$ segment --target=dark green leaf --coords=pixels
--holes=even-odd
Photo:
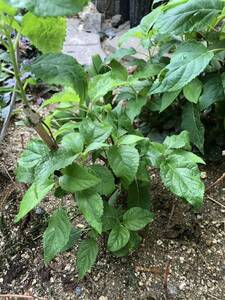
[[[190,101],[190,102],[197,103],[201,94],[202,90],[202,85],[201,81],[197,78],[196,78],[193,80],[187,85],[183,88],[183,92],[186,99]]]
[[[152,222],[154,218],[154,214],[145,209],[138,207],[132,207],[134,208],[130,208],[123,216],[123,223],[126,228],[132,231],[137,231],[143,229],[148,223]]]
[[[151,200],[149,187],[148,185],[144,185],[137,181],[135,181],[129,186],[128,193],[127,204],[129,208],[136,207],[140,207],[144,209],[149,209],[151,204]]]
[[[72,226],[68,217],[64,209],[58,209],[58,210],[54,212],[49,221],[48,226],[44,233],[43,237],[44,253],[44,257],[45,263],[47,263],[51,261],[54,257],[64,249],[67,244],[68,244],[72,227]]]
[[[112,148],[108,151],[108,155],[109,163],[113,171],[118,178],[119,176],[124,184],[125,185],[129,185],[134,179],[138,169],[139,163],[139,154],[137,150],[134,146],[126,145],[122,145],[118,147],[116,146],[110,147]]]
[[[84,143],[83,139],[80,133],[77,133],[73,132],[75,133],[70,133],[64,136],[61,143],[62,143],[63,148],[67,150],[67,151],[71,151],[73,153],[79,153],[83,151]]]
[[[91,168],[94,172],[97,178],[101,179],[101,182],[94,188],[100,195],[104,195],[107,196],[112,194],[115,189],[115,186],[114,177],[112,173],[106,166],[99,165],[95,165],[91,166]]]
[[[116,208],[110,205],[106,202],[104,204],[104,211],[102,220],[103,226],[103,232],[106,231],[110,230],[118,224],[119,224],[119,219],[118,212]]]
[[[49,179],[43,182],[34,182],[24,195],[22,201],[20,202],[20,206],[18,214],[16,216],[15,222],[19,221],[25,216],[34,208],[38,205],[41,201],[50,191],[53,187],[54,186],[54,182]]]
[[[183,131],[178,135],[169,136],[165,139],[164,143],[168,148],[173,149],[179,149],[183,148],[187,150],[191,150],[190,139],[189,140],[189,135],[188,131]]]
[[[201,153],[204,153],[204,138],[205,130],[200,118],[200,113],[198,107],[194,105],[191,103],[187,103],[184,108],[183,110],[182,119],[182,127],[183,129],[188,131],[190,136],[190,140],[193,144],[197,146]]]
[[[111,231],[108,238],[108,243],[107,245],[109,250],[113,252],[116,251],[120,250],[121,248],[125,247],[128,242],[130,238],[130,233],[128,229],[122,225],[118,224],[120,225],[116,225]]]
[[[198,31],[196,32],[203,31],[210,26],[212,22],[216,19],[221,12],[224,6],[221,0],[189,0],[180,5],[171,8],[166,10],[165,13],[160,15],[156,21],[155,28],[158,29],[161,34],[179,34],[187,32]]]
[[[173,92],[168,92],[164,93],[161,100],[160,113],[164,111],[166,109],[176,100],[180,93],[180,90]]]
[[[73,193],[80,191],[82,191],[90,188],[99,184],[101,180],[97,177],[93,175],[93,172],[87,167],[81,166],[77,164],[72,164],[74,165],[69,166],[63,170],[63,174],[64,175],[59,178],[59,184],[63,190]]]
[[[88,239],[81,242],[77,255],[77,267],[79,275],[79,278],[82,279],[85,275],[91,268],[94,264],[96,260],[99,250],[99,248],[97,242],[92,238],[90,239]]]
[[[213,57],[214,55],[212,51],[211,52],[200,42],[185,42],[180,45],[172,56],[170,63],[166,68],[167,72],[164,79],[160,83],[159,79],[155,81],[152,87],[151,92],[153,94],[157,93],[178,91],[188,84],[202,72],[203,72]]]
[[[100,235],[102,231],[102,222],[101,218],[103,214],[103,201],[100,195],[93,190],[91,188],[90,190],[86,190],[81,192],[76,192],[75,194],[76,200],[78,204],[80,210],[84,216],[89,225],[93,227]]]
[[[37,76],[35,77],[42,79],[45,83],[50,84],[62,85],[70,87],[74,89],[79,95],[81,100],[83,101],[86,99],[87,89],[87,78],[85,73],[81,65],[72,57],[68,55],[64,54],[46,54],[41,56],[31,64],[30,68],[32,72]]]

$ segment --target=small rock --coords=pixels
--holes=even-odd
[[[108,297],[104,296],[100,296],[99,299],[100,300],[108,300]]]
[[[82,293],[82,291],[81,287],[78,286],[76,287],[74,293],[75,291],[75,295],[79,297]]]
[[[157,240],[157,245],[162,245],[164,243],[160,240]]]
[[[123,23],[123,19],[122,15],[119,14],[114,16],[113,15],[111,23],[112,27],[117,28]]]
[[[3,281],[3,278],[0,278],[0,283],[3,283],[4,279]]]
[[[36,207],[35,210],[35,214],[39,215],[43,215],[45,211],[44,210],[44,209],[40,207]]]
[[[169,282],[168,285],[168,291],[171,296],[176,297],[178,293],[177,288],[177,287],[173,285]]]
[[[201,172],[201,179],[206,179],[207,177],[207,173],[205,172]]]
[[[182,265],[183,264],[185,260],[185,258],[184,257],[180,257],[180,261]]]
[[[141,281],[139,281],[138,284],[140,287],[144,285],[145,284]]]
[[[181,282],[179,286],[180,291],[181,290],[184,290],[186,286],[186,282]]]

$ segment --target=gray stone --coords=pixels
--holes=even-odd
[[[87,65],[91,64],[92,60],[91,59],[93,55],[98,54],[104,59],[105,57],[106,56],[101,47],[100,38],[98,34],[85,32],[86,31],[79,30],[79,20],[76,18],[70,18],[67,22],[67,35],[63,51],[64,53],[72,56],[77,59],[79,63],[83,65]]]
[[[83,22],[82,29],[85,31],[90,32],[97,33],[101,31],[102,23],[102,15],[99,13],[84,13],[83,16]]]
[[[113,15],[111,23],[112,27],[117,28],[123,23],[123,19],[122,15],[119,14],[114,16]]]

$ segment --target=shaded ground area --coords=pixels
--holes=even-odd
[[[142,232],[143,242],[138,251],[125,258],[116,258],[107,253],[102,240],[102,250],[97,263],[93,270],[83,281],[79,282],[77,276],[75,262],[75,250],[64,253],[46,267],[43,262],[42,240],[41,235],[45,228],[48,215],[57,206],[58,201],[50,196],[43,202],[41,207],[32,213],[21,223],[14,225],[13,220],[18,208],[19,201],[26,187],[15,184],[13,172],[16,165],[16,160],[28,138],[32,134],[32,130],[23,130],[11,127],[6,141],[0,148],[0,203],[1,207],[0,224],[0,294],[10,294],[31,295],[43,299],[82,299],[99,300],[146,299],[150,300],[173,299],[188,299],[192,300],[215,299],[224,300],[225,294],[225,208],[206,198],[204,207],[200,212],[195,214],[192,209],[173,197],[161,184],[157,173],[152,172],[152,200],[156,218],[149,228]],[[225,162],[217,165],[210,165],[204,169],[207,175],[204,183],[208,186],[223,174],[225,169]],[[225,206],[225,185],[218,185],[207,194]],[[65,199],[70,214],[73,218],[73,223],[80,226],[85,222],[77,215],[70,199]]]

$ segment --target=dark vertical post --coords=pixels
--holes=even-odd
[[[130,15],[131,27],[137,26],[140,22],[143,17],[150,12],[152,2],[154,1],[150,0],[130,0]]]
[[[120,0],[120,13],[123,17],[123,20],[126,21],[130,19],[130,0]]]

